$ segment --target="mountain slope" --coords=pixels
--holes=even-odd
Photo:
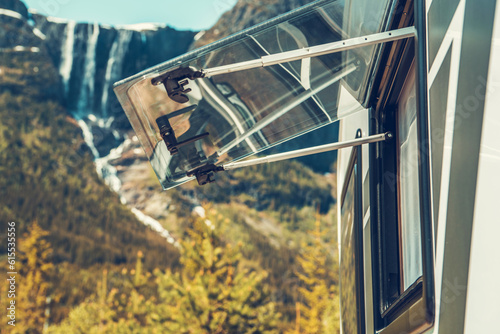
[[[238,0],[235,6],[230,10],[223,14],[214,26],[205,32],[203,36],[194,42],[191,48],[196,48],[215,41],[250,27],[307,4],[315,0],[290,0],[286,1],[274,0]]]
[[[19,238],[30,223],[36,220],[42,227],[50,232],[49,240],[56,249],[54,262],[68,261],[83,265],[106,262],[115,263],[134,262],[138,250],[154,252],[163,256],[149,257],[146,261],[148,267],[173,265],[178,257],[177,250],[161,236],[145,227],[120,202],[119,198],[99,178],[93,165],[93,158],[83,139],[82,133],[75,120],[70,117],[63,106],[62,86],[58,71],[52,62],[43,34],[30,24],[25,11],[16,12],[9,9],[1,11],[0,32],[0,76],[0,220],[2,225],[10,221],[17,221]]]

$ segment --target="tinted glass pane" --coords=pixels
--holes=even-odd
[[[400,194],[400,215],[403,288],[405,290],[417,280],[422,274],[421,232],[420,221],[419,185],[418,164],[418,142],[416,118],[416,98],[415,91],[414,70],[409,76],[399,102],[398,119],[399,172]]]
[[[321,56],[263,68],[253,69],[206,78],[187,81],[186,87],[192,90],[185,95],[190,99],[185,103],[179,103],[169,98],[163,85],[154,86],[151,80],[181,67],[199,70],[258,59],[263,56],[332,42],[381,31],[383,13],[389,1],[380,1],[372,8],[380,13],[378,21],[371,22],[370,29],[359,29],[360,15],[345,21],[356,1],[320,1],[314,6],[300,10],[188,54],[158,66],[118,83],[114,89],[127,114],[164,188],[168,188],[189,180],[185,172],[210,164],[220,164],[246,157],[363,109],[358,100],[361,93],[360,87],[367,88],[363,83],[370,77],[369,70],[375,56],[375,46],[369,46],[350,51]],[[209,134],[179,148],[176,155],[170,154],[162,138],[156,120],[167,115],[176,142],[187,141],[197,136]]]

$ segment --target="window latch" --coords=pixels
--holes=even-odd
[[[170,99],[171,99],[175,102],[182,104],[189,102],[189,98],[186,94],[192,91],[190,90],[192,89],[184,87],[189,83],[187,79],[194,80],[199,78],[203,78],[205,75],[203,71],[196,70],[192,67],[181,67],[171,71],[170,71],[160,76],[154,78],[150,81],[154,85],[158,85],[163,84],[165,88]]]
[[[160,131],[160,134],[165,143],[170,154],[174,155],[178,153],[178,149],[183,146],[194,142],[202,139],[208,136],[210,134],[207,132],[203,133],[179,142],[178,142],[174,131],[170,123],[170,118],[184,114],[195,110],[198,105],[192,105],[192,106],[173,112],[167,115],[162,116],[156,119],[156,122]]]

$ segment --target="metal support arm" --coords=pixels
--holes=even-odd
[[[364,144],[372,143],[389,140],[392,138],[392,133],[387,132],[380,134],[374,135],[341,142],[334,143],[303,149],[282,153],[271,155],[265,157],[248,160],[239,162],[235,162],[223,165],[224,170],[230,170],[239,168],[252,166],[260,164],[280,161],[304,156],[321,153]]]
[[[344,51],[366,46],[394,41],[408,38],[412,38],[416,35],[414,26],[358,37],[325,44],[263,56],[257,59],[205,69],[196,69],[193,67],[180,67],[152,79],[151,82],[154,85],[164,84],[169,97],[174,101],[178,103],[187,103],[189,99],[186,94],[190,92],[190,89],[185,87],[188,83],[188,79],[192,80],[257,68],[270,66],[307,58],[315,57]]]
[[[247,167],[265,163],[275,162],[300,157],[320,153],[336,150],[343,148],[351,147],[365,144],[391,140],[393,136],[391,132],[384,133],[346,141],[322,145],[309,148],[292,151],[244,161],[229,163],[221,166],[217,166],[213,164],[206,165],[196,169],[187,172],[187,176],[196,176],[199,185],[204,185],[215,181],[214,174],[221,171],[231,170],[243,167]]]
[[[293,61],[308,58],[345,51],[365,46],[394,41],[402,39],[411,38],[415,36],[415,28],[413,26],[395,30],[363,36],[330,43],[279,53],[264,56],[258,59],[216,67],[203,69],[201,71],[205,77],[210,77],[250,69],[269,66]]]

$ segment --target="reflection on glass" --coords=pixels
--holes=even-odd
[[[353,172],[349,178],[347,189],[342,205],[341,212],[341,249],[340,272],[342,328],[344,333],[358,333],[357,306],[356,273],[356,259],[355,254],[356,240],[354,224],[355,206],[354,201],[355,191],[354,167]]]
[[[416,119],[416,99],[415,90],[414,71],[411,71],[400,99],[398,111],[398,136],[399,158],[399,189],[400,205],[401,247],[403,286],[404,291],[415,282],[422,274],[421,232],[420,223],[419,185],[418,164],[418,141]]]
[[[191,67],[195,69],[204,69],[257,59],[263,56],[337,41],[383,30],[382,19],[389,1],[379,1],[376,6],[371,6],[378,14],[370,23],[370,29],[357,28],[359,16],[354,16],[345,22],[358,0],[346,1],[324,1],[313,6],[276,19],[160,65],[116,84],[115,91],[164,188],[169,188],[188,180],[185,172],[209,164],[220,164],[246,157],[363,109],[358,101],[361,91],[358,86],[370,77],[369,69],[375,58],[375,49],[373,45],[354,50],[317,57],[266,67],[188,81],[185,87],[192,90],[188,94],[189,102],[181,104],[173,101],[168,96],[163,85],[153,86],[151,80],[180,67]],[[190,106],[194,111],[169,119],[178,142],[209,132],[209,135],[179,148],[177,155],[170,155],[160,135],[155,121],[159,117],[170,114]],[[348,99],[341,100],[341,90],[351,95]]]

